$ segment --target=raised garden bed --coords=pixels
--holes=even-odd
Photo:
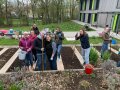
[[[0,69],[5,65],[7,61],[11,58],[18,49],[16,48],[11,48],[6,51],[1,55],[0,56]]]
[[[7,72],[16,72],[20,70],[22,69],[20,68],[22,68],[24,64],[23,61],[19,60],[19,58],[17,57],[13,64],[11,66],[8,70]],[[52,70],[50,68],[50,64],[47,60],[47,69],[45,70]],[[17,69],[16,70],[16,68],[17,68]]]
[[[76,48],[79,52],[81,55],[81,46],[76,46]]]
[[[14,73],[10,74],[0,75],[1,81],[3,81],[5,89],[6,90],[7,90],[6,88],[13,84],[17,84],[21,83],[20,85],[22,86],[21,89],[26,90],[106,90],[103,84],[103,71],[101,70],[95,70],[93,74],[91,75],[86,75],[84,72],[84,70],[70,70],[68,71],[60,71],[46,72],[42,72],[26,73]]]
[[[118,51],[120,47],[118,46],[112,46],[112,48]]]
[[[116,62],[120,61],[120,55],[116,54],[115,53],[109,50],[109,52],[111,52],[111,58],[109,59],[116,61]],[[95,47],[100,53],[101,47],[101,46],[97,46]]]
[[[65,69],[82,69],[83,67],[80,63],[74,52],[71,47],[63,47],[61,53],[63,64]]]

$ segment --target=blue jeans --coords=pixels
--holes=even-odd
[[[50,66],[52,70],[57,70],[57,54],[55,54],[52,61],[50,60],[49,59],[50,62]]]
[[[85,64],[89,64],[89,60],[90,48],[85,49],[81,48],[81,52],[84,60],[85,60]]]
[[[120,67],[120,61],[117,62],[117,67]]]
[[[29,67],[29,65],[33,66],[33,61],[32,52],[29,52],[26,54],[25,65]]]
[[[46,70],[46,54],[44,52],[43,57],[43,61],[42,60],[42,54],[37,54],[37,62],[36,66],[39,71],[41,70],[41,66],[42,62],[44,61],[44,70]]]
[[[105,43],[102,44],[101,51],[101,58],[102,56],[104,53],[104,52],[108,50],[108,43],[103,42]]]
[[[57,45],[57,54],[58,58],[60,58],[61,48],[62,50],[62,45],[60,44],[61,45]]]

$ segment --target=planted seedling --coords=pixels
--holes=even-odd
[[[90,61],[90,63],[94,65],[97,65],[98,60],[99,56],[97,50],[95,48],[91,48],[90,53],[90,57],[89,55]]]
[[[109,51],[105,51],[102,56],[103,62],[109,60],[111,55]]]
[[[80,85],[80,86],[84,88],[86,90],[91,86],[91,83],[85,80],[83,80],[79,83]]]

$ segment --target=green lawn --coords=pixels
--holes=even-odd
[[[97,37],[90,37],[90,44],[98,44],[103,42],[103,40],[101,38]],[[80,44],[80,41],[79,40],[73,41],[69,41],[65,40],[64,39],[63,44]]]
[[[14,45],[18,45],[19,41],[14,39],[5,39],[1,38],[0,41],[0,45],[10,45],[10,46]]]
[[[0,45],[18,45],[19,41],[14,39],[9,39],[1,38],[0,41]],[[100,37],[90,37],[90,44],[101,44],[103,41]],[[80,41],[79,40],[73,41],[67,41],[66,38],[63,42],[64,45],[70,44],[77,45],[75,44],[80,44]],[[120,40],[116,39],[114,40],[117,40],[117,44],[120,44]]]
[[[42,30],[44,28],[50,28],[50,30],[56,29],[56,27],[60,27],[62,31],[69,31],[67,32],[74,31],[79,31],[81,27],[82,29],[83,26],[75,23],[71,21],[60,23],[58,24],[54,23],[46,25],[42,25],[41,21],[37,21],[36,23],[39,29]],[[31,28],[31,26],[21,26],[23,27],[19,26],[12,27],[15,31],[16,30],[29,31]],[[0,27],[0,29],[8,29],[8,31],[11,27]],[[89,29],[89,31],[93,31],[93,29]],[[17,23],[16,19],[14,23],[16,24]]]
[[[1,39],[0,40],[0,45],[18,45],[19,41],[14,39],[7,39],[3,38]],[[102,39],[100,38],[90,37],[90,43],[93,44],[97,44],[102,43]],[[66,38],[63,42],[63,44],[68,45],[66,44],[71,44],[75,45],[76,44],[80,44],[80,41],[79,40],[75,41],[67,41]]]

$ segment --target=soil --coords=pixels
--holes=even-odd
[[[4,84],[6,89],[4,90],[8,90],[6,86],[9,85],[11,85],[16,82],[16,83],[22,81],[24,83],[22,89],[25,90],[108,90],[103,88],[104,87],[103,82],[103,71],[101,70],[96,70],[98,71],[95,70],[92,75],[86,75],[84,72],[84,70],[80,70],[76,71],[72,70],[73,71],[65,71],[49,72],[45,72],[29,73],[15,73],[8,75],[10,74],[4,75],[0,75],[1,81],[3,81]]]
[[[18,49],[16,48],[11,48],[6,51],[1,55],[0,56],[0,69],[4,66],[7,61],[11,58]]]
[[[63,61],[64,69],[82,69],[83,67],[80,63],[74,52],[71,47],[63,47],[61,51],[62,61]]]
[[[0,52],[2,49],[4,48],[0,48]]]
[[[69,84],[68,82],[68,90],[100,90],[104,90],[106,89],[102,88],[102,84],[103,76],[102,78],[102,73],[100,70],[99,74],[97,73],[92,74],[96,77],[94,77],[91,75],[82,75],[84,76],[76,75],[74,74],[69,76],[69,77],[71,81]],[[86,83],[86,85],[81,82],[84,81],[85,81],[89,83],[90,85],[88,88]],[[85,87],[81,86],[80,83],[86,86],[86,88],[86,89],[85,88]],[[73,80],[75,82],[72,82]]]

